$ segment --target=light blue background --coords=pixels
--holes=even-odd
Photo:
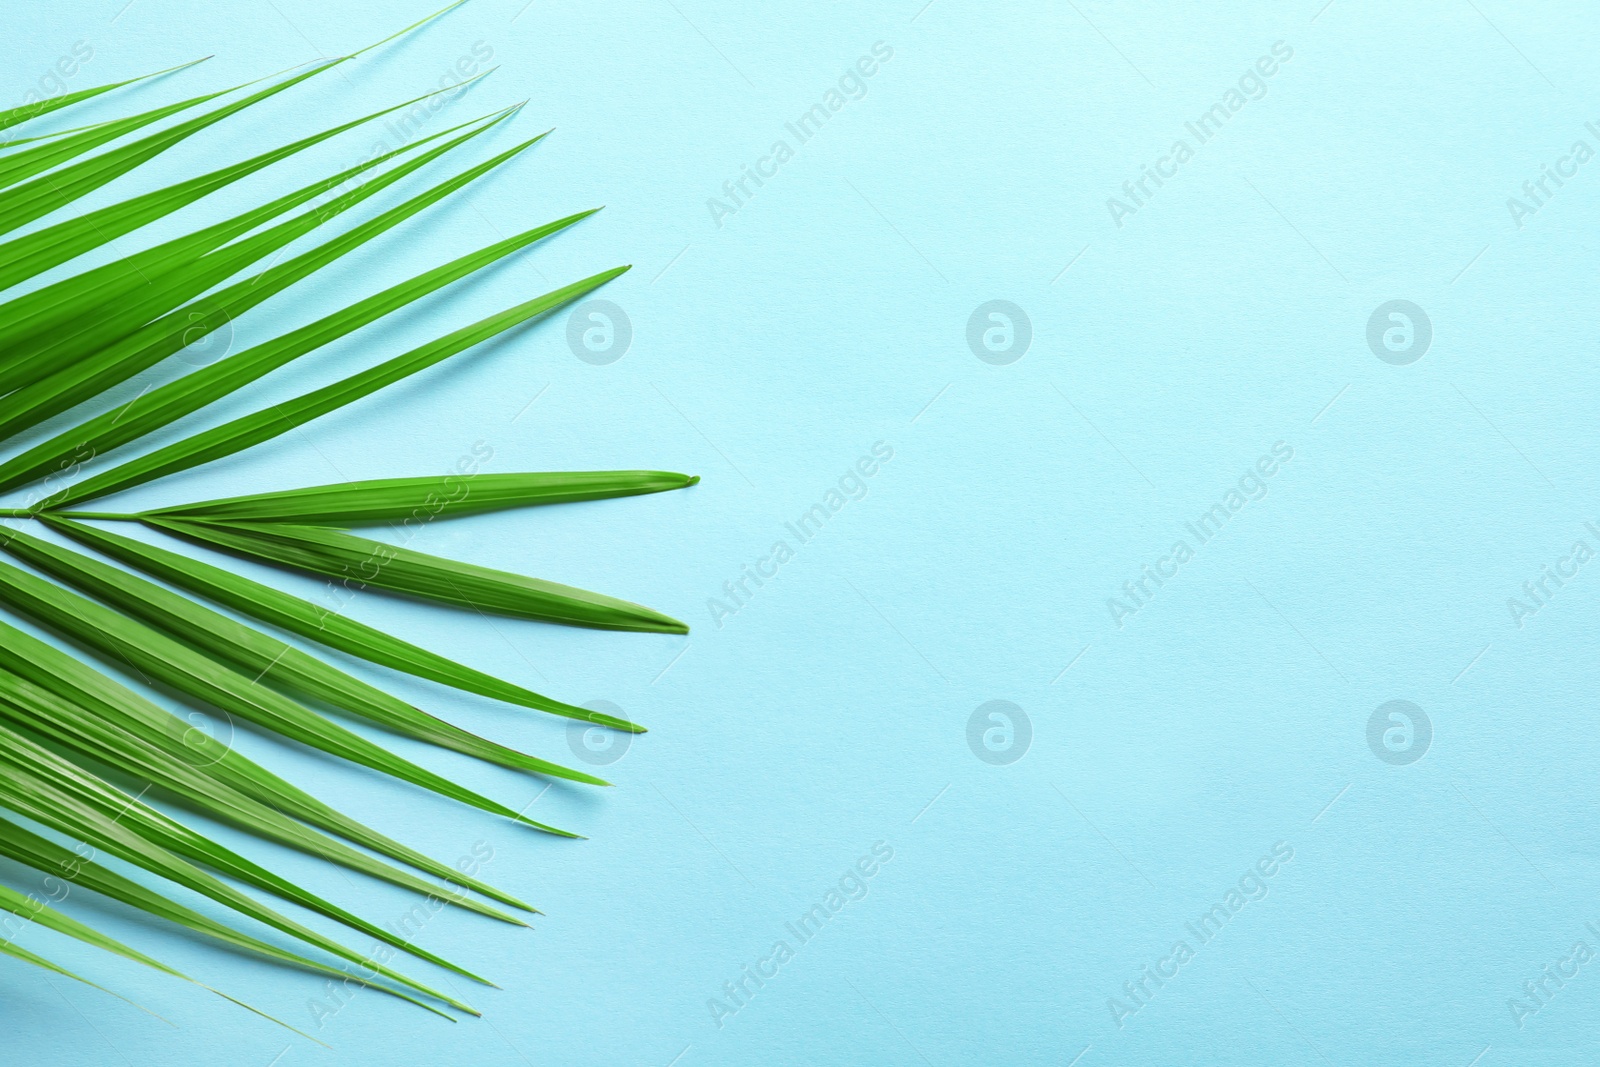
[[[564,843],[239,730],[235,744],[361,818],[449,861],[488,841],[487,877],[546,910],[530,932],[447,912],[421,940],[505,987],[457,989],[486,1013],[455,1025],[366,993],[317,1030],[332,1055],[208,995],[33,929],[21,940],[173,1020],[175,1030],[97,992],[0,963],[5,1062],[37,1064],[1032,1064],[1548,1064],[1593,1054],[1600,964],[1582,970],[1519,1027],[1507,1003],[1600,923],[1595,652],[1600,565],[1591,564],[1519,628],[1506,604],[1600,519],[1595,351],[1600,162],[1591,162],[1518,228],[1505,202],[1600,120],[1595,19],[1580,3],[1072,3],[712,4],[697,0],[583,4],[474,0],[421,33],[214,129],[92,198],[107,203],[427,90],[479,41],[502,67],[445,111],[453,122],[529,97],[514,125],[476,143],[474,159],[553,125],[549,140],[447,203],[238,323],[239,348],[521,228],[603,202],[600,217],[240,395],[229,414],[289,396],[536,293],[623,261],[636,268],[601,294],[626,309],[635,337],[620,362],[592,367],[569,352],[561,315],[250,453],[126,496],[131,506],[359,478],[443,472],[481,440],[492,471],[653,467],[703,475],[688,492],[435,524],[420,548],[635,598],[691,622],[689,638],[573,631],[365,597],[352,613],[502,676],[578,702],[607,699],[653,728],[604,772],[615,791],[555,787],[429,750],[427,763],[592,840]],[[95,50],[72,89],[216,53],[211,64],[73,112],[76,124],[362,46],[428,11],[428,4],[76,0],[7,11],[5,103],[17,102],[80,39]],[[81,897],[68,910],[303,1028],[319,980],[232,956]],[[1280,40],[1294,57],[1120,229],[1105,203]],[[1279,440],[1294,459],[1120,629],[1106,605]],[[749,202],[717,225],[706,205],[878,41],[894,56]],[[894,858],[736,1014],[717,1023],[707,1005],[879,841]],[[707,605],[880,440],[894,458],[720,628]],[[453,720],[557,759],[571,756],[563,725],[418,682],[351,667]],[[150,230],[174,234],[359,158],[370,139],[355,133]],[[240,847],[380,922],[409,908],[408,896],[252,841]],[[1426,309],[1434,341],[1420,362],[1394,367],[1366,347],[1368,315],[1395,298]],[[1010,766],[981,762],[967,743],[968,717],[988,700],[1014,701],[1032,724],[1031,748]],[[965,341],[968,316],[994,298],[1026,310],[1033,344],[1015,364],[982,363]],[[1391,766],[1367,746],[1368,717],[1393,698],[1424,708],[1434,737],[1419,762]],[[1185,930],[1280,841],[1294,854],[1206,945]],[[1196,955],[1119,1028],[1107,1003],[1182,938]]]

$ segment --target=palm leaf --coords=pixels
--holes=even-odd
[[[262,904],[223,877],[298,905],[464,977],[482,978],[324,899],[113,785],[128,781],[256,837],[501,921],[519,921],[467,892],[531,911],[520,899],[373,830],[218,742],[82,659],[77,648],[132,667],[147,685],[166,687],[290,740],[548,832],[568,836],[385,749],[301,702],[360,717],[388,731],[523,771],[602,785],[600,778],[536,758],[448,723],[250,624],[197,603],[197,596],[328,647],[483,696],[624,730],[643,728],[526,690],[218,567],[77,522],[65,507],[156,480],[264,443],[571,303],[626,271],[622,266],[560,287],[284,403],[204,429],[61,488],[60,475],[192,416],[305,355],[415,304],[589,215],[571,214],[456,259],[110,409],[107,392],[514,159],[540,138],[527,139],[280,263],[254,266],[516,114],[520,104],[419,139],[189,233],[158,242],[0,302],[0,441],[82,405],[97,405],[80,422],[0,464],[0,489],[29,488],[33,505],[0,514],[39,521],[100,553],[105,560],[14,530],[0,546],[32,571],[0,561],[0,602],[76,646],[69,653],[0,621],[0,806],[210,900],[361,970],[353,976],[178,905],[165,892],[77,859],[58,845],[0,816],[0,853],[235,949],[384,991],[443,1015],[431,1001],[471,1013],[471,1007],[388,967],[389,954],[365,957]],[[683,623],[626,601],[379,544],[336,528],[678,489],[697,480],[658,471],[489,475],[465,493],[449,478],[393,478],[169,506],[132,518],[211,547],[327,575],[376,551],[387,559],[371,587],[482,610],[573,625],[679,633]],[[0,236],[30,225],[149,163],[194,135],[444,14],[442,10],[365,49],[264,80],[0,145]],[[199,175],[55,221],[0,243],[0,292],[95,251],[296,154],[416,101],[406,101]],[[112,953],[184,978],[149,956],[0,884],[0,907]],[[110,84],[0,113],[0,130],[117,88]],[[50,961],[0,940],[0,953],[69,975]]]

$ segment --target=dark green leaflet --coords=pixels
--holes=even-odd
[[[12,394],[0,419],[1,440],[85,401],[209,335],[211,331],[315,272],[319,268],[431,205],[441,194],[437,186],[347,234],[156,319],[104,347],[81,352],[52,372],[59,359],[39,363],[39,371],[46,374]],[[159,310],[235,272],[236,262],[232,256],[220,261],[197,257],[178,273],[175,285],[162,289]],[[477,130],[356,190],[352,198],[324,210],[344,210],[481,131]],[[36,447],[0,466],[0,479],[12,488],[26,483],[27,475],[8,473],[33,465],[44,448]],[[241,245],[255,258],[298,236],[299,224],[292,231],[272,233],[269,244]],[[128,318],[122,326],[100,327],[102,333],[124,332]],[[21,376],[37,376],[24,367]]]
[[[62,222],[0,244],[0,288],[7,288],[172,213],[220,189],[334,137],[437,94],[442,89],[338,125],[236,163]]]
[[[644,732],[643,726],[551,699],[460,664],[347,617],[331,609],[282,592],[230,571],[114,533],[53,516],[40,516],[48,525],[107,555],[171,583],[257,619],[348,654],[453,687],[541,711],[635,732]]]
[[[69,331],[55,331],[32,338],[11,350],[11,364],[0,369],[0,390],[33,383],[77,360],[92,358],[97,368],[109,363],[126,376],[128,364],[144,359],[149,366],[151,342],[171,344],[159,352],[170,355],[303,276],[337,257],[346,247],[337,239],[266,272],[272,278],[252,278],[177,311],[171,310],[250,264],[296,240],[487,129],[505,112],[480,127],[406,162],[344,194],[328,204],[307,211],[261,233],[225,247],[176,270],[109,315],[88,318]],[[384,213],[387,226],[432,203],[428,196],[440,197],[460,186],[465,176],[459,176],[393,210],[399,214]],[[489,165],[481,164],[465,173],[474,177],[484,172]],[[110,351],[95,351],[113,341],[121,342]],[[275,288],[255,284],[258,280],[274,282]],[[172,312],[149,324],[151,315]],[[362,230],[367,237],[382,230]]]
[[[598,785],[609,784],[591,775],[535,758],[478,737],[427,714],[287,644],[144,579],[17,531],[2,546],[20,559],[143,621],[224,661],[248,677],[264,678],[290,691],[358,714],[395,732],[508,767]]]
[[[5,188],[32,177],[137,129],[240,88],[235,87],[218,92],[201,95],[125,118],[96,124],[77,131],[68,131],[27,148],[17,149],[0,156],[0,188]]]
[[[593,212],[583,212],[519,234],[394,286],[296,330],[223,359],[137,397],[126,404],[44,442],[0,466],[0,488],[26,484],[81,455],[100,456],[206,406],[306,354],[583,219]],[[383,216],[338,240],[335,254],[344,254],[368,236],[386,229],[392,220]],[[310,269],[292,260],[285,273],[298,277],[310,273]],[[282,287],[269,281],[268,294]],[[251,298],[262,295],[257,288]]]
[[[451,475],[361,481],[219,499],[154,509],[145,514],[162,517],[349,527],[391,522],[412,523],[528,506],[585,501],[674,490],[698,484],[698,477],[659,471],[590,471]]]
[[[0,233],[10,232],[67,205],[160,154],[190,136],[205,128],[345,61],[341,58],[324,62],[310,70],[195,118],[127,145],[70,165],[54,173],[37,177],[0,193]]]
[[[240,716],[297,741],[481,809],[560,836],[575,836],[526,818],[511,809],[398,756],[230,668],[138,622],[12,566],[0,562],[0,600],[77,641],[92,645],[106,655],[128,661],[140,672],[229,713]]]
[[[494,119],[493,115],[452,127],[375,157],[226,220],[47,285],[0,304],[0,348],[11,362],[44,346],[40,343],[22,344],[88,314],[103,313],[130,300],[139,300],[142,312],[147,306],[137,290],[148,286],[152,278],[192,264],[211,251],[266,222],[342,186],[356,176],[475,123]]]
[[[0,622],[0,666],[86,710],[267,806],[432,875],[446,879],[523,910],[535,910],[517,898],[406,847],[327,806],[208,735],[123,686],[101,672],[4,622]]]
[[[51,880],[88,889],[242,951],[338,980],[365,985],[417,1005],[421,1003],[409,994],[380,983],[370,982],[242,933],[182,905],[80,855],[0,817],[0,853],[44,873],[48,892]]]
[[[202,432],[145,455],[61,491],[39,505],[40,509],[57,508],[128,488],[230,455],[279,435],[392,384],[515,327],[577,299],[628,270],[627,266],[606,271],[507,309],[334,384]]]
[[[489,613],[592,628],[670,633],[687,633],[687,625],[643,606],[569,586],[436,557],[332,529],[276,523],[224,523],[150,517],[144,522],[195,541],[242,555],[299,568],[347,582]]]

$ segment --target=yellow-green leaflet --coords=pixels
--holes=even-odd
[[[90,711],[0,668],[0,717],[40,738],[68,748],[181,797],[214,816],[266,838],[417,892],[424,897],[435,896],[460,904],[473,904],[472,910],[519,925],[520,921],[376,860],[336,840],[310,830],[275,809],[247,797],[188,763],[167,753],[136,735],[98,718]]]
[[[411,954],[484,984],[492,984],[461,967],[406,941],[403,937],[331,903],[145,805],[86,775],[81,769],[31,741],[4,723],[0,723],[0,741],[11,750],[0,754],[0,786],[13,789],[28,781],[69,799],[66,806],[83,805],[110,818],[145,842],[194,863],[206,866],[316,912]]]
[[[0,111],[0,129],[5,129],[119,88],[179,71],[203,62],[212,57],[208,56],[190,62],[145,75],[36,101]]]
[[[161,1018],[138,1004],[44,958],[12,943],[8,940],[0,939],[0,954],[18,959],[40,968],[63,976],[122,1000],[143,1012],[171,1025],[169,1021]]]
[[[123,859],[208,896],[214,900],[353,963],[369,963],[348,948],[273,911],[192,864],[186,853],[245,881],[283,884],[280,894],[300,901],[380,940],[393,940],[393,935],[293,887],[260,867],[202,838],[133,798],[116,790],[0,724],[0,802],[26,816],[65,833],[73,833]],[[461,1010],[472,1011],[467,1005],[384,967],[377,972]]]
[[[177,978],[192,983],[304,1037],[310,1037],[302,1032],[246,1003],[196,981],[185,974],[149,956],[91,928],[50,906],[35,896],[26,896],[0,884],[0,911],[5,911],[31,922]]]

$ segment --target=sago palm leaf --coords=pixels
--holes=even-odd
[[[575,838],[384,748],[318,709],[521,772],[597,786],[604,780],[461,729],[290,643],[275,631],[475,695],[624,731],[644,727],[525,689],[237,573],[142,538],[160,537],[448,607],[591,628],[683,634],[681,621],[612,596],[433,556],[348,532],[363,525],[409,526],[455,516],[682,489],[699,479],[657,470],[395,477],[158,506],[139,513],[79,509],[83,503],[227,459],[566,307],[626,272],[626,265],[597,271],[307,392],[130,455],[138,445],[296,361],[438,294],[580,223],[597,209],[579,209],[452,260],[113,406],[107,393],[279,294],[292,294],[364,244],[425,220],[429,209],[528,151],[543,133],[460,168],[343,231],[321,238],[350,210],[448,162],[518,114],[516,104],[385,151],[223,219],[17,294],[13,290],[291,158],[427,96],[335,124],[237,162],[81,213],[56,215],[204,131],[378,46],[293,71],[58,131],[27,124],[155,74],[0,111],[0,129],[21,128],[0,147],[0,236],[0,277],[0,443],[80,408],[72,424],[0,460],[0,491],[26,491],[27,502],[0,512],[0,607],[58,636],[62,647],[0,620],[0,810],[0,853],[60,885],[84,888],[237,951],[389,994],[438,1014],[474,1009],[389,965],[400,952],[482,983],[474,972],[308,890],[152,805],[155,800],[417,894],[431,909],[448,905],[521,926],[520,919],[478,898],[532,912],[518,897],[376,831],[246,758],[95,666],[96,659],[292,742],[549,833]],[[87,982],[11,940],[29,922],[190,982],[152,954],[101,934],[23,887],[0,887],[0,954]],[[315,913],[379,942],[366,956],[266,905],[233,882]],[[180,886],[298,943],[294,952],[176,902],[165,887]],[[159,880],[150,886],[93,862],[99,851]],[[142,539],[92,524],[138,523]],[[316,233],[321,243],[284,258],[287,247]]]

